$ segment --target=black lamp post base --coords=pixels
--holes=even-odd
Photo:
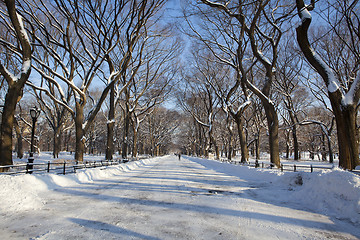
[[[31,174],[32,174],[33,170],[32,172],[34,159],[31,155],[28,159],[28,162],[26,168],[26,173]]]

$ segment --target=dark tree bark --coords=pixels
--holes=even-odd
[[[0,165],[13,165],[12,156],[12,149],[13,145],[12,138],[12,132],[14,125],[14,116],[17,103],[21,99],[23,92],[23,88],[30,75],[31,69],[31,46],[22,22],[20,15],[17,14],[15,4],[15,0],[7,0],[5,2],[10,20],[20,46],[19,47],[22,59],[22,65],[21,72],[16,76],[10,73],[0,61],[0,73],[6,80],[8,84],[8,87],[3,108],[0,132],[1,137],[0,142]]]
[[[20,128],[19,124],[17,120],[16,119],[14,123],[16,135],[17,141],[16,149],[17,153],[17,157],[20,159],[22,159],[24,154],[23,145],[23,141],[22,132]]]
[[[296,126],[293,126],[292,131],[293,142],[294,148],[294,160],[299,160],[299,145],[297,135],[297,130]]]
[[[134,129],[133,134],[133,146],[132,157],[136,158],[137,157],[138,145],[137,140],[138,142],[138,129],[137,131],[134,127],[133,131]]]
[[[115,116],[115,101],[114,103],[115,97],[115,91],[114,86],[112,86],[110,92],[109,101],[110,99],[109,106],[108,120],[107,127],[107,139],[106,150],[106,154],[105,158],[108,160],[112,160],[113,159],[114,149],[114,136]]]
[[[289,107],[288,114],[289,112],[290,119],[292,126],[291,128],[292,132],[293,145],[294,153],[294,160],[299,160],[299,145],[297,135],[297,122],[293,113],[292,112],[292,111]]]
[[[226,150],[225,148],[226,153],[226,158],[227,156],[228,160],[231,160],[232,159],[233,145],[233,139],[232,122],[230,120],[229,115],[227,118],[227,128],[229,133],[228,142],[228,146]],[[225,147],[226,149],[226,146],[224,146]]]
[[[241,114],[239,117],[238,115],[234,118],[237,125],[239,138],[240,139],[241,155],[241,162],[247,162],[249,158],[249,153],[247,145],[245,133],[243,127],[243,120]]]
[[[58,127],[54,132],[53,147],[53,156],[54,158],[58,158],[59,156],[60,150],[61,152],[62,136],[62,127]]]
[[[270,160],[270,162],[274,164],[278,167],[280,166],[279,144],[278,127],[278,117],[274,106],[273,103],[269,103],[267,99],[263,99],[262,102],[266,115],[267,122],[268,126],[269,138]],[[262,96],[259,96],[261,100]]]
[[[126,102],[124,110],[124,119],[123,134],[122,151],[122,157],[123,159],[127,158],[128,152],[128,146],[129,142],[128,139],[129,135],[130,119],[130,113],[128,104]],[[129,96],[128,90],[126,90],[125,93],[126,99],[129,99],[128,94]]]
[[[76,140],[75,151],[75,160],[81,162],[83,161],[83,157],[85,150],[85,134],[83,126],[82,127],[84,120],[84,106],[82,103],[76,102],[76,106],[75,125],[75,136]]]

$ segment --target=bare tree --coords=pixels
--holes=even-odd
[[[245,26],[233,23],[233,19],[220,11],[210,12],[203,9],[198,4],[193,6],[195,11],[189,14],[187,10],[184,14],[186,20],[193,34],[186,33],[198,40],[199,44],[203,45],[215,56],[210,60],[216,63],[213,67],[217,67],[216,71],[223,68],[231,67],[235,73],[229,70],[229,74],[228,81],[224,85],[224,79],[207,78],[208,82],[213,88],[221,103],[222,109],[236,121],[241,149],[241,162],[247,161],[249,157],[244,126],[244,120],[243,115],[250,103],[245,83],[247,75],[252,69],[252,63],[246,58],[249,58],[247,51],[248,41],[245,37]],[[195,20],[190,18],[195,15]],[[208,81],[213,80],[213,82]]]
[[[343,50],[350,50],[346,51],[338,52],[340,57],[334,60],[339,60],[335,66],[329,61],[325,62],[324,57],[320,57],[314,50],[310,42],[308,33],[312,18],[310,12],[315,9],[315,0],[311,0],[310,5],[305,5],[304,0],[296,0],[297,9],[301,22],[296,29],[297,40],[301,50],[307,60],[310,64],[320,75],[327,89],[327,93],[329,98],[336,121],[339,151],[339,166],[345,169],[354,169],[359,163],[359,150],[358,131],[356,123],[358,103],[360,98],[360,75],[358,75],[360,59],[359,43],[360,39],[359,28],[359,1],[329,1],[326,6],[329,8],[327,19],[330,26],[329,30],[332,34],[332,41],[336,40]],[[349,72],[338,71],[341,61],[346,59],[351,67]],[[350,54],[347,57],[342,54]],[[333,49],[329,50],[329,55]],[[353,61],[352,63],[347,60]]]
[[[230,1],[225,4],[217,1],[201,0],[204,4],[224,12],[228,17],[235,19],[245,32],[249,39],[252,52],[259,65],[259,71],[263,71],[263,84],[261,89],[251,82],[244,78],[245,84],[255,95],[259,97],[265,109],[268,126],[270,153],[270,162],[280,167],[279,144],[278,127],[279,123],[276,109],[274,103],[271,99],[271,88],[273,84],[278,48],[282,34],[280,26],[290,14],[289,6],[284,5],[280,6],[278,2],[267,0],[255,1],[250,4],[246,4],[242,1]]]
[[[258,161],[260,158],[260,153],[262,142],[263,137],[265,137],[266,125],[266,117],[260,100],[253,97],[252,97],[251,101],[252,103],[249,107],[249,111],[246,111],[244,115],[245,123],[245,127],[247,139],[246,141],[249,149],[251,145],[252,154]]]
[[[168,146],[172,144],[172,140],[174,137],[176,130],[180,124],[181,119],[176,111],[172,111],[161,107],[155,107],[154,111],[147,117],[144,123],[141,128],[142,128],[141,132],[146,138],[145,140],[150,148],[149,151],[152,156],[156,156],[167,153],[168,149]]]
[[[179,40],[172,37],[170,33],[170,28],[162,28],[157,23],[152,26],[147,26],[142,42],[138,49],[131,66],[127,81],[131,82],[129,86],[124,92],[124,97],[120,104],[124,114],[124,127],[123,142],[122,157],[126,159],[129,142],[129,129],[131,122],[133,127],[133,157],[136,156],[137,133],[139,128],[139,125],[153,108],[154,106],[163,102],[164,98],[170,91],[169,85],[177,71],[177,65],[175,59],[179,54],[181,48]]]
[[[203,136],[207,139],[205,151],[205,156],[208,156],[210,150],[213,144],[214,145],[216,157],[218,160],[220,156],[217,142],[213,134],[215,121],[217,112],[220,110],[219,105],[220,102],[209,82],[220,81],[224,76],[217,71],[217,70],[210,67],[210,61],[202,57],[199,52],[194,52],[196,61],[196,66],[191,73],[186,76],[187,85],[187,89],[184,89],[178,100],[181,107],[193,117],[195,121],[203,127],[207,129],[207,136]],[[213,80],[216,78],[221,78],[217,80]]]
[[[311,100],[310,95],[306,86],[303,86],[300,80],[301,75],[300,72],[302,69],[300,56],[293,48],[293,40],[287,36],[280,50],[278,63],[276,67],[276,81],[274,82],[274,86],[278,92],[281,103],[279,107],[280,108],[279,112],[283,118],[286,130],[285,131],[291,130],[292,142],[293,144],[294,160],[299,160],[298,124],[304,117],[305,108],[310,105]],[[288,141],[286,145],[290,147]],[[288,150],[287,155],[288,157],[289,151]]]
[[[19,102],[17,108],[17,110],[15,114],[15,118],[14,126],[16,137],[16,142],[15,149],[17,153],[17,158],[23,158],[24,154],[24,150],[23,145],[24,145],[24,141],[26,141],[25,136],[25,132],[27,132],[27,128],[28,129],[32,128],[30,124],[27,124],[28,122],[24,120],[26,114],[27,115],[29,114],[26,112],[27,108],[21,105],[21,102]]]
[[[14,62],[22,65],[11,73],[1,60],[0,62],[0,73],[7,83],[7,92],[5,98],[2,114],[0,134],[1,139],[0,144],[0,155],[2,156],[0,160],[0,165],[12,165],[12,148],[13,144],[12,139],[12,134],[14,123],[14,115],[17,103],[21,99],[24,86],[29,77],[31,70],[31,46],[29,38],[24,26],[21,15],[17,11],[15,4],[15,0],[5,0],[6,10],[0,12],[1,24],[4,27],[11,33],[10,42],[1,37],[0,42],[5,52],[9,51],[18,53],[14,56]],[[10,57],[3,55],[4,59]],[[3,0],[1,4],[3,7]]]
[[[33,88],[44,92],[54,100],[66,107],[74,119],[76,136],[76,144],[75,159],[82,161],[84,150],[85,134],[89,129],[107,96],[116,83],[124,76],[129,65],[134,48],[143,32],[143,28],[150,17],[161,7],[162,1],[116,1],[91,2],[65,1],[60,0],[53,3],[46,3],[42,1],[35,5],[26,1],[22,7],[29,17],[29,22],[37,27],[37,31],[34,35],[37,43],[52,59],[52,64],[62,68],[62,72],[54,71],[50,65],[39,58],[34,58],[39,67],[35,68],[41,76],[55,85],[60,93],[60,99],[56,98],[48,89],[42,88],[33,83],[29,83]],[[95,79],[104,79],[105,85],[101,95],[86,116],[84,110],[90,95],[89,89]],[[62,86],[59,84],[59,80],[65,82],[71,89],[71,95],[74,100],[75,110],[68,106]],[[116,60],[117,66],[111,65],[111,58],[115,49],[121,53]],[[35,12],[40,12],[46,21],[42,21]],[[127,82],[121,86],[122,91],[131,83]],[[105,70],[106,60],[110,71]],[[125,30],[120,34],[121,28]],[[112,122],[111,118],[108,122]]]
[[[58,158],[61,150],[62,138],[62,133],[67,130],[65,127],[65,122],[71,117],[69,112],[67,108],[45,95],[43,91],[37,91],[35,87],[33,87],[35,97],[38,103],[38,105],[42,111],[50,127],[53,131],[53,157]],[[57,87],[52,83],[43,78],[39,87],[48,89],[52,96],[58,99],[60,95],[57,91]],[[71,106],[71,88],[68,88],[64,96],[64,102],[67,106]],[[44,68],[43,71],[47,71]],[[56,69],[53,70],[56,71]]]

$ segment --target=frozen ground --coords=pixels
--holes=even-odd
[[[87,169],[71,175],[34,175],[0,176],[1,185],[0,194],[0,227],[1,239],[226,239],[360,239],[360,178],[353,174],[338,170],[309,173],[283,173],[273,170],[260,170],[207,160],[185,157],[180,161],[174,156],[165,157],[128,163],[103,169]]]

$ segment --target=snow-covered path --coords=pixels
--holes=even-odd
[[[154,160],[147,164],[122,174],[86,183],[80,182],[69,183],[62,187],[48,186],[53,190],[44,192],[39,195],[45,204],[40,209],[1,214],[1,218],[6,218],[6,221],[0,221],[0,239],[141,239],[328,239],[356,239],[360,236],[351,224],[322,215],[302,210],[296,210],[296,205],[274,200],[271,196],[267,199],[264,194],[269,183],[242,179],[233,175],[218,172],[208,168],[191,158],[183,157],[180,162],[174,155]]]

